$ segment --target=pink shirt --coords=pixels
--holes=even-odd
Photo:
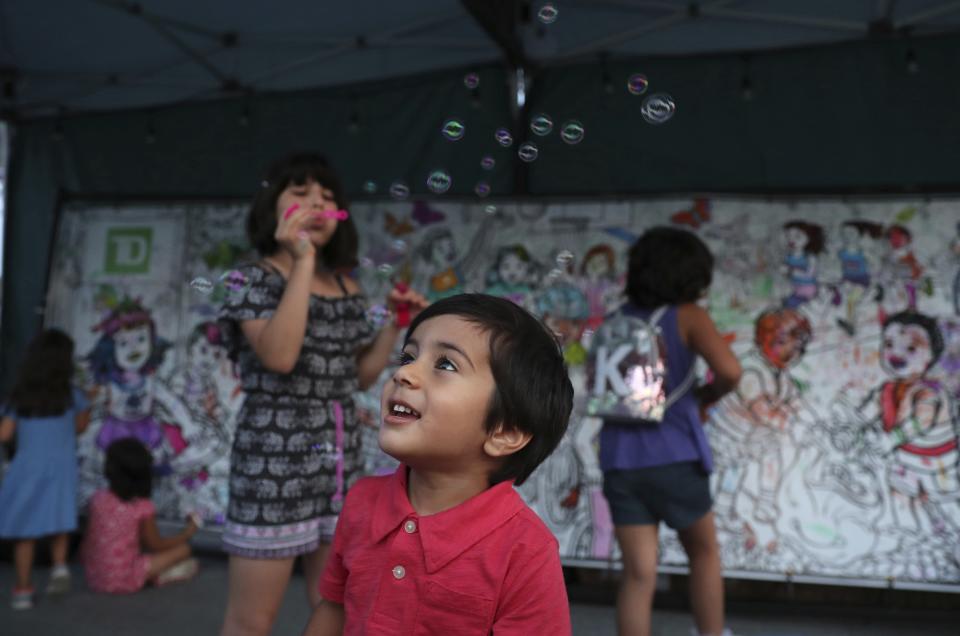
[[[142,588],[146,580],[151,557],[140,552],[140,521],[155,515],[155,506],[150,500],[140,498],[125,502],[108,490],[101,490],[94,494],[89,505],[89,524],[87,529],[83,555],[86,577],[89,587],[97,591],[113,593],[125,593],[134,592]]]
[[[349,491],[338,523],[332,549],[319,586],[323,598],[345,605],[345,635],[362,634],[370,635],[436,633],[461,636],[545,634],[563,636],[571,634],[570,615],[556,539],[514,490],[512,482],[502,482],[447,511],[421,517],[413,510],[407,495],[407,468],[401,465],[393,475],[361,479]]]

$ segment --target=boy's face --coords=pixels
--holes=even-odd
[[[443,471],[468,472],[489,461],[483,447],[487,437],[485,422],[495,386],[489,363],[489,337],[475,325],[456,315],[442,315],[423,321],[411,335],[401,357],[401,365],[384,387],[381,402],[382,424],[379,434],[379,444],[385,452],[411,467]]]

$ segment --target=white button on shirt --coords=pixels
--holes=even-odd
[[[403,579],[405,575],[405,569],[402,565],[398,565],[393,568],[392,572],[394,577],[398,580]]]
[[[405,533],[414,533],[417,528],[416,522],[413,520],[407,520],[403,526]]]

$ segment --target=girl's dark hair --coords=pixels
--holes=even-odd
[[[149,499],[152,491],[153,458],[148,449],[138,439],[130,437],[117,440],[111,443],[106,450],[105,469],[105,475],[109,483],[110,490],[121,500],[128,501],[137,498]]]
[[[311,153],[301,153],[291,155],[271,165],[261,186],[255,197],[247,218],[247,232],[250,242],[261,256],[268,256],[277,252],[279,245],[276,240],[277,216],[276,206],[279,196],[290,184],[303,185],[312,180],[333,192],[338,208],[346,209],[347,202],[343,188],[335,172],[322,155]],[[337,228],[329,241],[319,252],[326,268],[344,270],[351,269],[357,265],[358,234],[352,216],[338,222]]]
[[[74,367],[74,341],[64,332],[57,329],[46,329],[38,334],[29,344],[10,396],[10,405],[19,417],[44,417],[62,415],[72,404],[72,392],[71,383]]]
[[[882,328],[884,331],[889,326],[893,324],[900,324],[906,326],[913,325],[918,326],[926,331],[930,343],[932,358],[927,368],[928,371],[940,358],[944,350],[944,341],[942,333],[935,319],[931,317],[911,310],[907,310],[888,317],[883,323]]]
[[[664,226],[658,226],[645,231],[630,249],[628,256],[628,267],[625,293],[632,303],[641,308],[654,308],[663,305],[674,305],[695,302],[711,284],[714,259],[708,247],[698,236],[685,230]]]
[[[573,402],[573,390],[559,344],[553,335],[537,318],[510,301],[489,295],[472,293],[452,296],[433,303],[414,318],[405,336],[404,346],[418,326],[428,319],[444,315],[459,316],[489,335],[489,359],[495,386],[485,422],[485,429],[488,434],[496,432],[499,427],[530,433],[532,438],[524,448],[508,456],[490,478],[491,485],[513,478],[518,486],[553,452],[567,429]]]
[[[804,253],[810,255],[816,255],[825,251],[825,234],[822,227],[816,224],[794,220],[786,223],[782,226],[784,230],[791,229],[797,229],[801,231],[806,235],[808,240],[807,244],[804,248]]]

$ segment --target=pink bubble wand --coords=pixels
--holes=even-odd
[[[345,210],[339,209],[337,210],[326,210],[322,212],[316,213],[313,215],[317,218],[331,218],[342,221],[349,218],[349,212]]]
[[[295,203],[289,207],[285,212],[283,216],[283,220],[288,220],[293,213],[301,207],[298,203]]]

